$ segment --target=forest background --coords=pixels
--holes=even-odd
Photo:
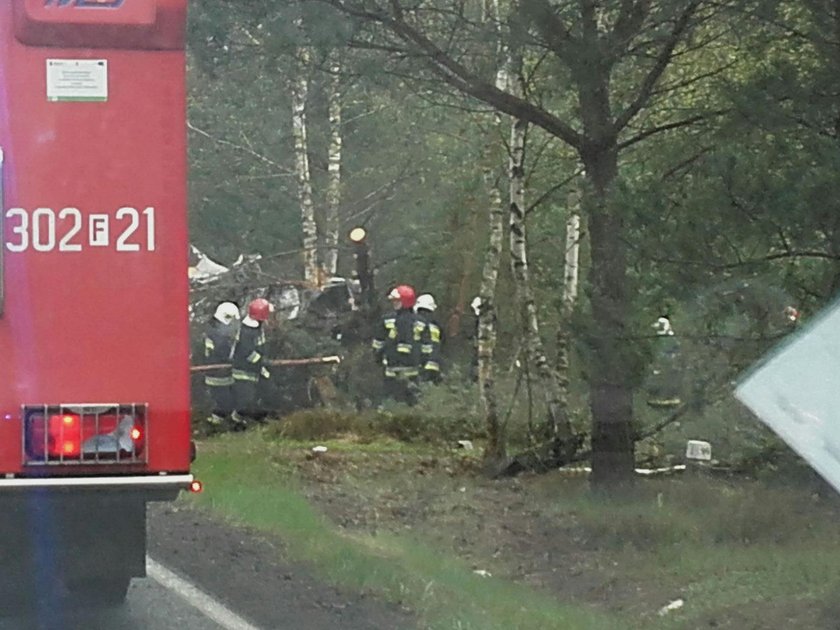
[[[426,403],[477,416],[488,462],[498,467],[514,446],[536,455],[523,464],[591,459],[596,484],[628,480],[636,464],[678,453],[688,437],[712,440],[716,455],[729,462],[770,462],[785,450],[730,398],[733,379],[796,326],[784,309],[792,305],[805,321],[831,300],[840,285],[840,220],[837,171],[840,154],[840,4],[827,0],[635,0],[552,2],[545,0],[302,2],[204,0],[191,5],[189,78],[191,232],[194,244],[225,264],[244,252],[284,258],[296,276],[315,284],[328,275],[352,275],[354,263],[347,233],[358,225],[367,229],[379,292],[402,281],[435,295],[448,339],[450,378]],[[666,352],[652,325],[661,314],[670,317],[679,345],[678,359],[665,365],[679,405],[653,406]],[[469,383],[469,302],[481,295],[479,388]]]

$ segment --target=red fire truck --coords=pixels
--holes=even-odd
[[[3,240],[0,267],[0,581],[30,593],[63,593],[108,601],[123,600],[131,577],[145,575],[146,502],[173,499],[181,489],[196,488],[189,468],[195,452],[190,441],[185,114],[185,41],[186,0],[0,0],[0,192]]]

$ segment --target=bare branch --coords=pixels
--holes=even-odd
[[[195,126],[189,120],[186,125],[189,129],[219,144],[231,147],[250,155],[255,158],[277,169],[286,175],[294,175],[291,171],[270,158],[247,147],[221,138],[218,138],[203,130]]]
[[[626,127],[629,123],[650,100],[654,88],[671,61],[675,48],[691,24],[691,20],[700,5],[701,0],[692,0],[687,5],[675,23],[672,31],[663,44],[653,66],[646,75],[635,99],[617,117],[612,129],[616,135]]]
[[[580,175],[580,172],[576,172],[552,186],[545,191],[533,202],[526,208],[525,213],[527,215],[533,211],[559,190],[563,188]]]
[[[699,114],[685,119],[648,128],[642,131],[628,139],[618,144],[617,149],[620,151],[658,133],[692,125],[711,117],[725,114],[727,110],[718,110],[720,111]]]
[[[696,266],[718,271],[727,270],[757,265],[763,263],[788,259],[811,258],[821,260],[840,261],[840,255],[816,250],[803,250],[799,251],[781,252],[757,258],[752,258],[737,262],[725,263],[717,263],[707,260],[690,260],[668,257],[648,257],[649,261],[662,264],[672,264],[684,266]]]
[[[708,146],[701,147],[700,150],[688,158],[678,163],[663,174],[661,178],[664,181],[672,177],[682,170],[700,159],[711,151],[714,147],[706,145]]]
[[[561,119],[545,110],[523,99],[512,95],[483,80],[475,73],[459,62],[433,42],[427,35],[406,21],[403,8],[397,0],[390,0],[391,15],[350,7],[341,0],[324,0],[339,10],[352,15],[377,22],[386,27],[406,44],[424,53],[428,68],[450,85],[470,96],[489,104],[499,111],[540,127],[575,148],[579,148],[582,141],[579,133]]]

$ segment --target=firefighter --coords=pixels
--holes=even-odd
[[[233,350],[232,361],[232,371],[235,406],[232,417],[236,429],[241,430],[262,415],[257,405],[259,380],[271,378],[265,363],[264,348],[266,341],[263,325],[269,318],[274,309],[272,304],[262,298],[257,298],[249,303],[246,317],[242,320]]]
[[[677,361],[679,353],[679,342],[676,337],[670,318],[666,313],[662,313],[652,326],[656,335],[655,352],[651,379],[649,389],[648,405],[657,408],[677,407],[681,402],[680,391],[682,387]]]
[[[422,339],[426,326],[413,309],[416,300],[414,289],[407,285],[398,285],[387,295],[395,311],[383,319],[373,339],[372,345],[377,363],[383,366],[384,376],[385,396],[396,401],[412,405],[416,403],[417,395],[416,383],[419,378],[422,354],[421,349]]]
[[[420,381],[438,383],[442,380],[442,369],[441,354],[442,336],[441,327],[434,317],[437,306],[434,297],[430,294],[422,294],[416,299],[415,312],[425,325],[421,347],[421,360]]]
[[[206,420],[212,427],[220,427],[233,410],[233,378],[230,364],[235,340],[238,332],[240,314],[238,306],[234,302],[225,301],[218,305],[204,337],[204,365],[222,364],[223,367],[213,368],[205,372],[204,381],[213,404],[212,412]]]

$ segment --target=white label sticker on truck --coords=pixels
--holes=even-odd
[[[155,207],[147,207],[142,210],[128,206],[118,208],[113,214],[89,214],[86,221],[79,208],[66,207],[57,212],[50,208],[38,208],[31,211],[17,207],[8,209],[4,215],[9,223],[6,230],[9,235],[6,245],[8,251],[17,253],[26,251],[47,252],[79,252],[89,247],[112,248],[118,252],[156,251]]]
[[[52,102],[68,101],[73,102],[103,102],[108,100],[108,71],[107,60],[101,59],[92,60],[88,59],[46,59],[46,79],[47,99]]]

